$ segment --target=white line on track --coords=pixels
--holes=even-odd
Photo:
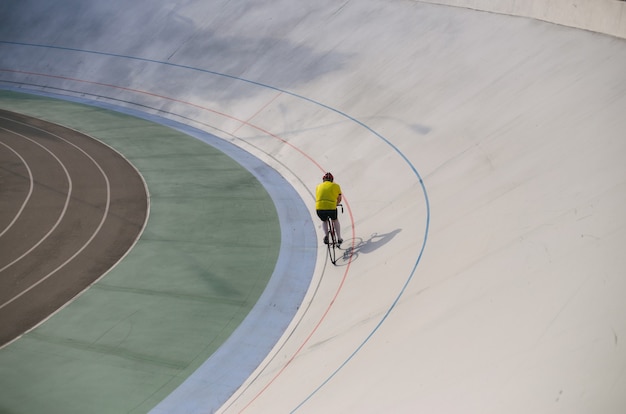
[[[0,310],[13,302],[49,278],[79,255],[91,242],[100,231],[108,215],[111,198],[110,183],[108,177],[100,165],[88,154],[81,148],[65,139],[42,129],[18,122],[17,123],[27,126],[55,137],[65,142],[74,147],[81,152],[94,163],[101,173],[106,183],[107,194],[106,199],[106,204],[104,213],[98,226],[87,241],[70,257],[56,268],[33,284],[0,306]],[[48,152],[60,163],[68,178],[70,186],[64,208],[62,213],[52,229],[34,246],[20,257],[10,264],[1,269],[0,272],[25,256],[43,242],[58,225],[64,215],[67,208],[72,190],[72,184],[71,179],[67,170],[60,160],[46,148],[42,146]],[[41,145],[29,138],[11,131],[9,131],[30,140],[38,145]]]
[[[43,237],[28,250],[18,257],[0,269],[0,273],[8,268],[21,260],[35,249],[48,238],[53,231],[57,228],[64,216],[70,200],[73,187],[71,178],[68,171],[59,158],[44,146],[30,138],[19,133],[2,128],[6,131],[25,139],[39,146],[51,155],[59,164],[63,170],[68,180],[68,190],[63,209],[61,213],[52,227]],[[3,304],[0,309],[4,306]]]
[[[29,190],[27,195],[22,203],[20,208],[12,220],[2,232],[0,232],[0,238],[11,228],[21,215],[31,196],[33,191],[34,183],[32,172],[28,164],[24,158],[16,151],[5,143],[1,142],[0,143],[14,153],[22,162],[28,172],[29,178]],[[3,127],[2,129],[6,131]]]

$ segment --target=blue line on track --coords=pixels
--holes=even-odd
[[[63,47],[59,46],[32,44],[17,42],[0,41],[2,43],[23,46],[57,49],[90,54],[101,55],[159,64],[191,70],[228,78],[270,89],[304,100],[333,112],[361,126],[384,142],[391,148],[404,160],[418,180],[422,189],[426,206],[426,226],[422,245],[415,263],[408,277],[396,298],[375,327],[363,341],[345,361],[324,381],[299,404],[291,412],[297,411],[320,390],[344,367],[348,364],[361,349],[365,346],[386,320],[399,301],[415,274],[417,267],[421,261],[428,237],[431,216],[429,199],[425,185],[421,176],[416,168],[402,151],[386,138],[359,120],[341,111],[322,103],[298,94],[269,85],[235,76],[195,67],[133,56]]]

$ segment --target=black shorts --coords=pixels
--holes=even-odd
[[[322,221],[326,221],[329,217],[333,220],[337,220],[337,209],[333,209],[335,210],[316,210],[318,216]]]

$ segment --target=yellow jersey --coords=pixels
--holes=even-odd
[[[337,207],[337,198],[341,193],[341,189],[339,184],[329,181],[325,181],[316,186],[316,210],[335,210]]]

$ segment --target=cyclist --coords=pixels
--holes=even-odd
[[[337,242],[339,245],[343,242],[340,231],[340,225],[337,216],[337,204],[341,203],[342,198],[341,189],[338,183],[334,183],[334,176],[330,172],[326,172],[323,177],[323,182],[317,185],[316,190],[316,212],[318,216],[322,221],[323,230],[325,235],[323,240],[324,244],[328,244],[328,238],[329,230],[327,220],[330,217],[333,221],[335,227],[337,238]]]

